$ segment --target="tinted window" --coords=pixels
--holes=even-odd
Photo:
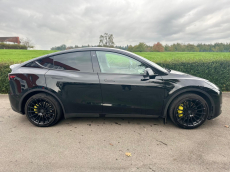
[[[27,63],[24,67],[29,67],[42,68],[35,62],[37,62],[43,66],[49,68],[53,68],[53,59],[51,57],[48,57],[44,58],[37,60]]]
[[[49,68],[53,68],[53,58],[51,57],[45,57],[47,58],[43,58],[39,60],[36,61],[38,62],[43,66]]]
[[[121,54],[108,52],[98,51],[96,53],[97,55],[100,67],[102,73],[113,73],[132,74],[144,74],[144,69],[145,71],[146,66],[140,62],[132,58]]]
[[[86,72],[93,72],[91,58],[90,52],[88,51],[86,52],[80,52],[70,53],[58,55],[54,57],[54,69],[72,70]]]
[[[30,62],[23,66],[25,67],[29,67],[38,68],[42,68],[36,63],[34,62],[36,61],[31,61],[33,62]]]

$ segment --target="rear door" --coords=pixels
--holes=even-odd
[[[75,116],[76,113],[82,113],[80,114],[89,113],[102,113],[102,107],[101,105],[102,101],[101,94],[101,90],[97,73],[93,69],[92,64],[92,60],[90,51],[83,51],[79,52],[66,53],[49,57],[49,58],[53,60],[53,67],[46,74],[46,79],[47,87],[52,89],[52,91],[56,93],[63,103],[66,113],[67,117]]]

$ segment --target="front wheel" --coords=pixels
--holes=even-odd
[[[44,94],[45,93],[42,93],[34,95],[28,99],[26,103],[25,108],[26,115],[29,121],[33,124],[40,127],[46,127],[51,126],[58,122],[60,120],[62,113],[62,109],[61,111],[60,105],[57,100],[52,97],[52,96]]]
[[[206,101],[200,96],[195,94],[185,94],[175,99],[171,105],[169,110],[169,114],[172,121],[178,126],[182,128],[184,128],[191,129],[196,128],[203,124],[206,120],[208,115],[209,110],[208,109],[208,105]]]

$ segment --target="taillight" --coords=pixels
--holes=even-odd
[[[16,77],[14,75],[10,75],[8,76],[9,80],[11,79],[14,79]]]

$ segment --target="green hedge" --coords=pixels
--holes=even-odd
[[[8,73],[10,73],[11,69],[8,67],[11,65],[7,64],[0,64],[0,93],[8,93],[9,87]]]
[[[199,77],[206,79],[217,85],[222,91],[230,91],[230,62],[229,60],[219,61],[215,60],[217,61],[207,62],[194,62],[188,63],[184,62],[170,63],[158,63],[160,66],[179,71],[193,75]]]
[[[0,49],[26,49],[28,48],[24,45],[16,44],[12,44],[0,43]]]
[[[222,61],[214,60],[216,61],[208,62],[188,62],[190,63],[182,62],[173,62],[169,63],[169,62],[162,63],[158,63],[160,66],[179,71],[186,73],[203,78],[204,78],[212,82],[218,86],[222,91],[230,91],[230,61],[228,60],[220,60]],[[9,89],[8,78],[8,73],[10,73],[10,67],[9,69],[10,64],[0,64],[0,93],[7,93]]]

